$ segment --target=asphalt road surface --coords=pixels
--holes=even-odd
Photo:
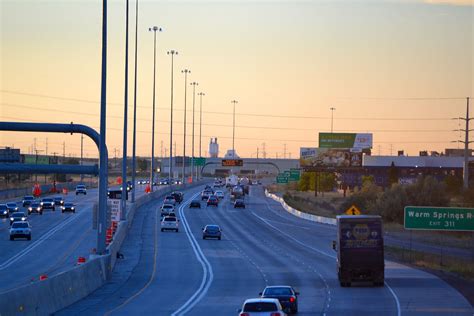
[[[292,285],[301,293],[299,297],[299,315],[473,315],[474,310],[465,298],[442,280],[428,273],[386,261],[386,284],[382,288],[364,284],[356,284],[349,288],[341,288],[336,276],[335,253],[331,247],[331,242],[335,237],[335,228],[303,220],[289,214],[277,203],[266,198],[261,187],[253,186],[246,200],[247,208],[234,210],[228,196],[216,207],[204,207],[200,209],[189,209],[186,203],[199,193],[197,188],[185,192],[185,201],[179,209],[180,232],[160,232],[158,208],[162,201],[150,202],[138,211],[129,236],[122,248],[125,258],[117,263],[111,282],[81,301],[62,311],[57,315],[235,315],[245,299],[255,297],[267,285]],[[201,229],[205,224],[219,224],[223,231],[222,240],[202,240]]]
[[[29,283],[38,281],[40,275],[45,274],[49,277],[53,275],[69,269],[75,265],[79,256],[88,257],[92,249],[96,247],[97,231],[92,229],[92,213],[93,205],[98,199],[97,189],[89,189],[86,195],[76,195],[73,191],[63,197],[66,202],[72,202],[76,204],[76,213],[61,213],[60,207],[56,205],[56,211],[44,210],[43,215],[33,213],[27,217],[32,227],[32,241],[24,239],[9,240],[9,218],[0,218],[0,293]],[[143,188],[137,186],[136,198],[145,193]],[[21,201],[16,201],[21,211],[27,212],[26,208],[21,207]],[[59,194],[51,196],[59,196]]]

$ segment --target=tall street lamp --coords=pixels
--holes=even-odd
[[[232,146],[232,157],[235,158],[235,105],[239,102],[235,100],[232,100],[231,103],[233,103],[233,129]]]
[[[156,87],[155,89],[156,83],[156,31],[160,32],[163,30],[162,29],[156,26],[151,27],[153,28],[149,28],[149,31],[153,31],[154,33],[154,54],[153,87],[153,95],[152,100],[153,98],[152,111],[152,136],[151,161],[150,184],[150,191],[153,192],[154,172],[154,145],[155,139],[154,141],[155,131],[155,93]]]
[[[199,157],[202,158],[202,97],[205,96],[205,93],[201,92],[197,94],[200,96],[200,124],[199,141]],[[199,179],[200,177],[200,172],[199,174],[196,170],[197,176]]]
[[[188,73],[191,73],[191,71],[187,69],[185,69],[181,71],[183,72],[185,76],[184,103],[184,129],[183,136],[184,134],[183,145],[183,157],[182,164],[183,162],[182,169],[182,182],[184,185],[185,181],[185,171],[186,171],[185,167],[186,147],[186,128],[187,108],[187,101],[186,103],[187,97],[187,77]]]
[[[171,185],[172,183],[173,167],[172,163],[173,159],[173,155],[172,151],[173,145],[173,91],[174,59],[174,55],[178,55],[178,51],[172,50],[167,52],[168,55],[171,55],[171,108],[170,129],[170,147],[169,168],[169,180],[170,178],[169,184]]]
[[[337,109],[333,107],[332,107],[330,108],[331,112],[331,133],[333,133],[333,117],[334,111]]]
[[[138,39],[138,0],[136,0],[136,13],[135,20],[136,18],[135,38],[135,42],[134,75],[134,100],[133,117],[133,121],[132,152],[132,183],[135,187],[136,177],[136,123],[137,101],[137,61]],[[131,202],[134,203],[135,201],[135,190],[132,190],[132,195]]]
[[[194,178],[193,179],[194,167],[194,118],[195,100],[195,88],[198,84],[197,82],[193,82],[189,84],[193,86],[193,122],[192,141],[192,152],[191,171],[191,182],[193,182]]]
[[[125,72],[124,95],[124,119],[123,142],[123,148],[122,171],[122,187],[121,204],[120,220],[125,220],[126,218],[125,214],[126,210],[127,178],[127,140],[128,118],[128,55],[129,15],[129,0],[126,0],[126,25],[125,56]]]

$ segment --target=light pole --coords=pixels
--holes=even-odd
[[[149,31],[153,31],[154,33],[154,55],[153,86],[153,90],[152,121],[152,136],[151,161],[150,182],[150,192],[153,192],[154,172],[154,147],[155,125],[155,99],[156,71],[156,31],[160,32],[163,30],[162,29],[156,26],[151,27],[153,28],[149,28]]]
[[[136,17],[135,42],[134,75],[134,100],[133,119],[132,150],[132,185],[135,186],[136,178],[136,123],[137,101],[137,61],[138,39],[138,0],[136,0]],[[131,202],[134,203],[135,201],[135,187],[132,191],[132,197]]]
[[[184,95],[185,93],[184,100],[184,121],[183,144],[183,157],[182,164],[183,162],[182,171],[182,182],[184,185],[185,181],[185,171],[186,171],[185,167],[186,147],[186,125],[187,111],[186,113],[187,107],[187,102],[186,104],[187,96],[187,77],[188,73],[191,73],[191,71],[187,69],[185,69],[181,71],[183,72],[185,76],[185,84]]]
[[[126,207],[127,185],[127,146],[128,112],[128,49],[129,9],[129,0],[126,0],[126,24],[125,55],[125,72],[124,95],[124,110],[123,145],[122,172],[122,190],[121,201],[122,205],[120,215],[120,220],[126,220]]]
[[[336,109],[337,108],[332,107],[330,108],[331,112],[331,133],[333,133],[333,114]]]
[[[235,100],[232,100],[231,103],[233,103],[233,129],[232,146],[232,157],[235,158],[235,105],[239,102]]]
[[[199,157],[202,158],[202,97],[205,96],[205,93],[201,92],[197,94],[200,96],[200,120],[199,145]],[[196,171],[198,179],[200,178],[200,173],[199,173]]]
[[[193,83],[189,84],[193,86],[193,121],[192,140],[192,152],[191,171],[191,182],[193,182],[194,178],[193,174],[194,172],[194,118],[195,100],[195,87],[199,84],[196,82],[191,82]]]
[[[171,178],[173,174],[172,172],[173,170],[172,165],[173,155],[172,151],[173,145],[173,85],[174,59],[174,55],[178,55],[178,51],[172,50],[167,52],[168,55],[171,55],[171,104],[171,108],[170,129],[170,147],[169,168],[169,185],[173,184]]]

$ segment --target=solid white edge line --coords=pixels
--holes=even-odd
[[[190,203],[191,201],[201,193],[198,192],[190,199],[179,208],[179,213],[188,238],[195,254],[203,269],[203,277],[200,286],[192,296],[178,309],[171,316],[183,315],[194,307],[203,297],[207,292],[213,280],[213,272],[212,267],[205,256],[200,247],[198,243],[192,234],[184,213],[184,207]]]
[[[315,251],[331,258],[336,259],[336,257],[328,254],[305,244],[296,239],[289,235],[283,232],[269,223],[264,219],[252,212],[252,214],[264,222],[271,227],[288,237],[292,239],[301,245],[307,248],[311,249]],[[385,284],[389,290],[395,300],[397,308],[397,316],[401,316],[401,309],[399,300],[396,294],[392,288],[390,287],[386,281],[384,281]],[[268,208],[271,208],[268,203],[269,202],[265,201],[267,205]]]

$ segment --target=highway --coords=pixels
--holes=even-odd
[[[336,276],[335,255],[330,243],[335,237],[335,228],[314,223],[290,215],[277,203],[265,197],[262,186],[252,186],[247,201],[247,208],[234,210],[227,195],[218,207],[190,209],[186,205],[194,196],[199,194],[199,189],[188,190],[185,194],[185,201],[179,209],[180,232],[159,232],[159,201],[151,202],[140,209],[137,213],[128,238],[121,248],[125,258],[117,263],[111,282],[84,299],[56,314],[64,315],[235,315],[245,299],[255,297],[267,285],[293,285],[301,294],[299,298],[299,315],[472,315],[474,310],[465,298],[442,280],[428,273],[391,262],[386,262],[386,283],[384,287],[374,287],[363,284],[356,284],[349,288],[341,288]],[[205,224],[219,224],[223,230],[222,240],[202,240],[201,229]]]
[[[42,215],[34,213],[27,217],[32,227],[32,241],[24,239],[9,240],[9,218],[1,218],[0,223],[0,293],[38,280],[40,275],[45,274],[49,277],[53,275],[69,269],[75,265],[79,256],[88,257],[94,247],[96,249],[97,231],[92,229],[92,211],[94,202],[98,200],[97,189],[88,189],[87,195],[80,195],[76,196],[74,190],[64,197],[64,201],[76,203],[76,213],[61,213],[60,207],[56,205],[56,211],[45,210]],[[138,185],[136,195],[140,196],[144,193],[144,189]],[[16,201],[21,211],[28,211],[21,206],[21,201]]]

